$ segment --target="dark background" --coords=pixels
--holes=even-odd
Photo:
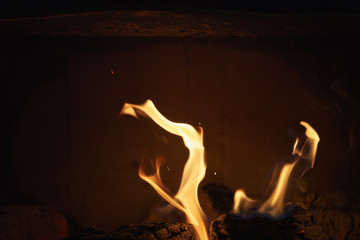
[[[359,106],[360,52],[358,32],[344,34],[334,33],[323,36],[313,35],[264,38],[156,38],[100,37],[96,38],[35,36],[27,35],[5,35],[0,37],[0,66],[2,114],[2,138],[0,178],[0,200],[2,204],[36,204],[53,206],[65,214],[76,228],[83,228],[94,225],[103,230],[111,230],[122,224],[143,222],[161,200],[152,188],[137,177],[138,163],[145,149],[157,149],[167,157],[171,173],[163,172],[167,185],[175,192],[187,153],[180,140],[165,133],[145,121],[137,121],[129,117],[117,118],[124,102],[141,103],[150,97],[162,113],[171,120],[196,125],[200,122],[204,128],[208,170],[204,183],[221,182],[233,190],[242,187],[253,196],[261,196],[277,163],[289,160],[296,133],[302,132],[298,127],[299,120],[308,121],[318,132],[321,139],[315,167],[304,176],[310,191],[359,191]],[[31,16],[94,10],[149,9],[195,11],[199,9],[220,10],[251,11],[281,14],[334,14],[350,15],[358,13],[359,7],[353,2],[328,1],[318,2],[302,1],[296,4],[277,1],[253,1],[249,2],[229,1],[175,1],[170,4],[164,1],[137,1],[133,2],[103,1],[101,5],[90,2],[62,2],[17,1],[2,3],[1,18]],[[200,192],[205,210],[208,204],[205,196]],[[164,136],[169,143],[163,143]]]
[[[161,0],[145,0],[123,1],[108,0],[102,1],[71,1],[67,0],[61,1],[42,1],[36,0],[32,1],[16,0],[14,1],[3,1],[0,6],[0,12],[2,17],[32,16],[37,15],[44,15],[57,13],[76,12],[82,12],[98,10],[171,10],[186,9],[191,10],[196,9],[229,10],[264,12],[283,13],[357,13],[360,9],[360,4],[356,1],[341,1],[337,0],[319,1],[312,1],[308,0],[300,1],[284,1],[280,0],[270,1],[261,0],[249,1],[241,1],[227,0],[223,1],[211,0],[196,0],[198,1],[182,0],[169,1]]]

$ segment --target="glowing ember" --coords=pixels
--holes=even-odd
[[[199,203],[198,196],[198,186],[205,176],[206,166],[204,158],[203,131],[200,126],[197,130],[188,124],[171,122],[162,115],[156,108],[151,100],[147,100],[144,104],[140,105],[130,104],[126,103],[120,113],[130,115],[138,118],[139,114],[149,117],[162,128],[171,133],[182,137],[185,145],[189,150],[189,156],[184,168],[180,186],[178,191],[174,196],[168,193],[168,189],[162,184],[160,173],[161,166],[164,162],[164,158],[156,158],[156,173],[153,175],[146,175],[141,165],[139,171],[139,176],[148,183],[167,201],[185,214],[189,223],[193,224],[199,240],[209,240],[207,229],[208,224],[204,213]],[[315,130],[307,122],[300,122],[306,129],[305,134],[307,138],[300,149],[299,139],[296,139],[293,149],[293,162],[285,164],[281,171],[276,185],[272,193],[266,200],[254,200],[248,197],[242,189],[237,190],[234,197],[233,213],[241,215],[246,215],[254,213],[258,213],[274,217],[278,217],[282,215],[284,207],[284,199],[290,175],[300,178],[308,169],[313,167],[318,143],[320,139]]]
[[[208,238],[206,217],[201,208],[198,199],[198,187],[205,175],[206,167],[204,157],[203,134],[202,128],[200,126],[198,131],[188,124],[171,122],[162,115],[155,107],[151,100],[147,100],[143,105],[125,104],[120,114],[127,114],[138,118],[138,114],[144,114],[148,116],[158,124],[162,128],[171,133],[182,137],[185,145],[189,150],[189,155],[188,160],[185,165],[179,190],[175,196],[170,196],[167,192],[161,181],[159,170],[161,165],[161,160],[157,159],[156,166],[156,174],[151,176],[147,176],[140,166],[139,176],[150,184],[164,199],[177,208],[185,213],[189,223],[193,224],[200,240],[207,240]]]

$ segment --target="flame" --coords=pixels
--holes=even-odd
[[[248,209],[257,201],[255,201],[248,197],[244,191],[245,190],[239,189],[235,192],[234,199],[233,213],[238,215],[243,211]]]
[[[294,158],[294,162],[285,164],[282,168],[277,184],[269,198],[264,201],[257,210],[257,212],[263,214],[268,215],[274,217],[279,217],[283,214],[284,206],[284,199],[286,192],[290,175],[298,171],[300,179],[308,169],[313,168],[314,165],[317,147],[320,139],[317,133],[307,122],[301,121],[300,124],[306,128],[305,134],[307,138],[301,149],[299,145],[299,138],[295,141],[292,154]],[[260,202],[248,198],[243,190],[237,190],[234,197],[234,202],[233,213],[238,214],[244,214],[248,213],[251,207],[253,207],[254,203],[258,203]]]
[[[184,168],[179,190],[175,195],[171,195],[168,190],[163,184],[161,180],[160,169],[165,160],[161,158],[156,158],[156,172],[152,175],[147,175],[140,165],[139,174],[140,178],[147,182],[167,201],[175,207],[185,213],[188,222],[194,225],[197,235],[197,239],[204,240],[209,240],[207,229],[208,223],[198,200],[198,186],[205,176],[206,169],[206,165],[204,157],[203,132],[201,127],[197,130],[188,124],[171,122],[162,115],[156,108],[151,100],[147,100],[144,104],[140,105],[125,103],[120,113],[130,115],[137,118],[141,115],[150,117],[154,122],[167,131],[175,135],[181,136],[185,145],[189,150],[189,156]],[[283,214],[284,208],[284,200],[290,176],[296,175],[300,181],[303,175],[308,169],[313,168],[318,144],[320,139],[317,133],[307,122],[301,121],[300,124],[306,128],[305,134],[306,138],[305,142],[300,147],[300,142],[297,137],[292,150],[293,162],[285,164],[282,168],[276,185],[269,197],[263,201],[250,199],[242,189],[237,190],[234,196],[234,204],[232,212],[235,214],[244,215],[255,212],[274,217],[279,217]]]
[[[140,105],[125,103],[120,113],[130,115],[138,118],[139,114],[144,115],[149,117],[162,128],[171,133],[182,137],[185,145],[189,150],[189,156],[184,168],[181,183],[178,191],[175,196],[171,196],[167,193],[167,189],[163,185],[161,181],[160,174],[161,161],[157,159],[156,166],[156,174],[147,176],[141,167],[139,171],[139,176],[148,183],[168,202],[183,212],[184,212],[189,223],[193,224],[196,231],[198,239],[203,240],[208,240],[207,225],[207,221],[198,199],[198,186],[205,176],[206,170],[206,165],[204,157],[203,134],[202,128],[200,126],[198,131],[193,127],[187,124],[171,122],[162,115],[156,108],[151,100],[147,100],[144,104]]]
[[[291,163],[293,164],[285,164],[282,169],[279,178],[278,182],[274,190],[274,191],[266,202],[262,205],[261,206],[258,211],[260,213],[269,215],[275,217],[279,217],[283,212],[284,198],[287,187],[289,177],[294,167],[295,163]]]
[[[301,150],[299,150],[298,141],[296,143],[296,147],[294,146],[293,156],[298,155],[299,161],[303,158],[305,165],[302,170],[301,177],[308,169],[313,168],[318,144],[320,140],[319,136],[317,133],[307,122],[301,121],[300,124],[306,128],[305,134],[307,138]]]

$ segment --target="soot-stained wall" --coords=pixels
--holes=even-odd
[[[274,39],[270,40],[145,38],[135,39],[93,39],[51,38],[3,39],[1,65],[4,84],[4,128],[7,140],[4,150],[2,195],[5,202],[33,203],[54,206],[80,227],[96,226],[103,230],[111,230],[123,224],[143,222],[160,199],[152,188],[138,177],[139,162],[145,151],[153,155],[158,151],[167,158],[163,172],[165,183],[176,193],[187,152],[180,139],[162,131],[148,120],[137,120],[128,116],[118,116],[124,102],[141,103],[150,98],[169,120],[203,126],[208,168],[204,183],[216,182],[224,184],[232,189],[243,188],[250,194],[260,195],[265,191],[273,169],[277,163],[289,160],[296,135],[300,130],[298,121],[308,121],[318,132],[321,139],[315,165],[304,177],[311,191],[333,190],[355,190],[358,182],[358,103],[353,83],[358,75],[359,63],[353,61],[358,55],[356,40],[339,37],[319,39]]]

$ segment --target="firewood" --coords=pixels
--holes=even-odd
[[[268,217],[258,215],[249,217],[242,217],[231,214],[224,214],[211,223],[210,231],[211,239],[216,240],[245,239],[254,240],[261,239],[292,239],[296,240],[307,239],[309,240],[314,239],[319,240],[331,239],[323,230],[322,228],[313,222],[311,212],[300,203],[292,203],[286,205],[284,217],[277,219],[272,219]],[[146,223],[148,224],[126,225],[121,227],[115,231],[108,233],[98,231],[93,228],[87,229],[71,236],[63,240],[132,240],[136,239],[140,240],[144,239],[149,240],[196,240],[196,235],[194,229],[190,224],[182,223]]]
[[[247,217],[243,217],[232,214],[226,214],[219,217],[219,218],[212,222],[210,232],[211,236],[215,240],[245,239],[250,240],[265,239],[269,240],[274,239],[294,239],[298,240],[303,239],[314,239],[321,240],[330,239],[320,226],[316,225],[312,220],[311,212],[305,208],[303,204],[297,203],[286,204],[284,216],[278,219],[273,219],[265,216],[257,215]]]
[[[108,233],[98,231],[94,228],[90,228],[82,231],[77,234],[71,235],[63,240],[136,240],[195,240],[195,231],[192,225],[184,223],[148,223],[146,224],[135,224],[125,225],[112,232]]]

